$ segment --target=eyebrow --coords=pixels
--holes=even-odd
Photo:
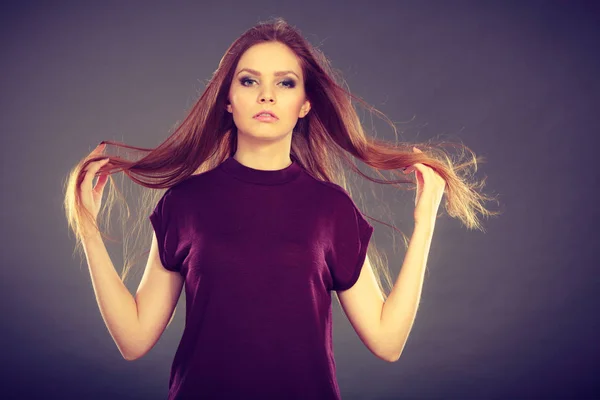
[[[276,76],[282,76],[287,74],[291,74],[295,75],[298,79],[300,79],[298,75],[294,72],[290,70],[285,70],[287,71],[278,71],[274,72],[275,77]],[[261,72],[248,68],[242,68],[238,73],[238,75],[243,72],[246,71],[257,76],[261,76]]]

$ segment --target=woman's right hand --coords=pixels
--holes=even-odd
[[[93,180],[99,169],[107,163],[109,160],[108,158],[90,163],[87,168],[85,176],[80,187],[80,194],[84,206],[92,215],[95,222],[101,206],[104,187],[108,179],[108,175],[105,173],[100,174],[94,187],[92,187]],[[100,155],[103,151],[106,145],[103,143],[95,148],[90,155],[90,157],[95,157]]]

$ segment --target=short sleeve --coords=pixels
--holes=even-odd
[[[350,289],[357,281],[366,257],[369,242],[374,229],[365,219],[350,197],[348,195],[333,212],[333,222],[331,230],[330,246],[328,250],[326,259],[332,276],[332,290],[338,291]]]
[[[180,246],[178,227],[173,211],[173,194],[171,189],[168,189],[158,202],[155,208],[149,217],[156,235],[160,260],[166,269],[172,271],[180,271],[180,264],[178,250]]]

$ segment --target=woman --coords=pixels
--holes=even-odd
[[[143,157],[135,162],[114,156],[103,159],[104,144],[98,147],[72,171],[65,200],[68,219],[85,251],[100,312],[123,357],[129,360],[140,358],[154,346],[171,319],[184,283],[186,291],[186,327],[173,361],[169,383],[169,399],[200,398],[233,398],[340,399],[332,347],[331,292],[335,291],[348,318],[365,345],[376,356],[389,362],[399,359],[414,319],[437,212],[444,192],[448,214],[458,218],[469,228],[480,228],[476,214],[493,215],[480,204],[488,199],[457,174],[476,164],[476,158],[455,166],[442,150],[429,146],[396,145],[365,136],[351,101],[354,97],[333,80],[334,74],[325,57],[281,18],[254,26],[235,41],[225,53],[200,99],[177,130],[162,144]],[[407,180],[376,180],[363,174],[347,156],[352,155],[374,169],[395,171],[403,167],[416,174],[415,227],[400,275],[390,295],[386,296],[366,254],[373,229],[353,201],[345,184],[341,163],[370,180],[385,184],[413,183]],[[121,170],[145,188],[166,189],[149,217],[154,230],[148,263],[134,299],[113,267],[96,221],[107,176]],[[92,189],[92,179],[98,174],[98,181]],[[158,178],[158,183],[143,178]]]

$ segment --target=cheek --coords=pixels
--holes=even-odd
[[[301,111],[300,110],[306,101],[307,100],[306,95],[306,94],[303,89],[302,91],[297,92],[294,99],[295,107],[297,111]]]
[[[230,102],[231,105],[235,107],[240,103],[240,98],[239,94],[235,92],[231,92],[229,96]]]
[[[249,98],[248,94],[243,91],[235,89],[232,89],[229,93],[229,97],[230,101],[233,106],[237,106],[238,108],[243,107],[249,102]]]
[[[301,110],[303,106],[305,101],[304,98],[300,98],[295,104],[294,109],[294,117],[298,117]]]
[[[304,96],[294,93],[293,95],[285,96],[280,96],[278,99],[279,104],[279,108],[285,109],[285,114],[291,118],[296,118],[298,115],[304,103]]]

